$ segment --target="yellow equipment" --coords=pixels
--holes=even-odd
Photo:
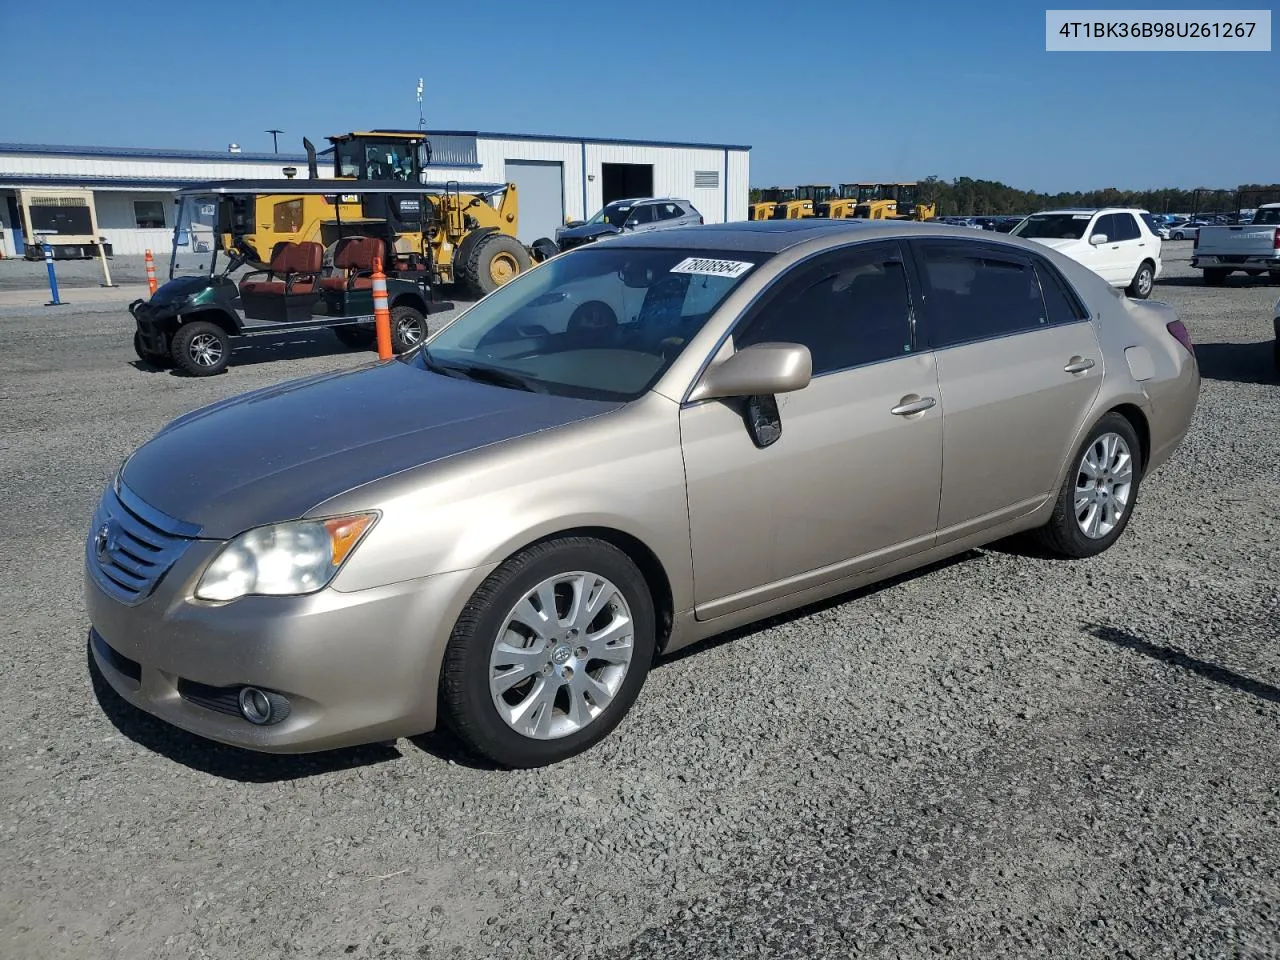
[[[815,205],[815,216],[822,218],[842,219],[855,217],[857,205],[857,184],[840,184],[838,188],[824,201]]]
[[[749,220],[763,220],[770,219],[779,202],[794,199],[796,191],[789,189],[775,188],[758,190],[758,197],[756,202],[749,204]]]
[[[927,220],[935,218],[937,213],[936,202],[919,202],[919,188],[916,182],[886,184],[856,184],[858,201],[855,217],[870,219]]]
[[[434,284],[464,283],[483,296],[533,265],[531,253],[518,239],[518,198],[515,184],[473,185],[425,182],[424,171],[430,161],[430,145],[425,133],[375,130],[332,136],[334,181],[352,181],[352,192],[333,195],[266,193],[234,198],[244,206],[253,205],[223,222],[234,223],[233,233],[223,236],[223,249],[240,251],[252,265],[265,269],[279,245],[288,242],[317,241],[331,248],[341,237],[363,232],[387,240],[392,262],[383,267],[390,274],[426,273]],[[386,194],[358,193],[358,182],[389,185],[422,183],[422,197],[416,201]],[[319,179],[315,147],[304,138],[310,179]],[[538,241],[539,258],[550,254]]]

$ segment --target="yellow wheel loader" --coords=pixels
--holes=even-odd
[[[220,220],[232,228],[223,237],[222,249],[239,251],[250,265],[264,270],[283,244],[316,241],[325,245],[331,259],[337,239],[359,232],[386,240],[389,261],[383,268],[390,274],[428,273],[432,284],[463,284],[479,295],[486,294],[556,251],[553,240],[541,238],[529,249],[518,241],[518,196],[515,184],[428,183],[424,174],[430,162],[430,142],[422,132],[366,131],[332,136],[334,193],[288,192],[287,182],[274,186],[271,192],[241,193],[227,199],[237,207]],[[308,181],[319,181],[317,154],[310,140],[303,139],[308,156]],[[411,199],[402,192],[378,193],[376,187],[419,187],[422,193]],[[370,184],[369,191],[360,191],[361,182]]]

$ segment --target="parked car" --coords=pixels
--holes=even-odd
[[[1205,223],[1200,220],[1189,220],[1175,223],[1169,227],[1170,239],[1179,241],[1189,239],[1195,239],[1201,226]]]
[[[1142,216],[1146,211],[1134,208],[1101,208],[1051,210],[1033,214],[1012,230],[1011,234],[1051,247],[1092,269],[1114,286],[1124,288],[1130,297],[1141,299],[1149,297],[1162,268],[1160,240],[1149,228]]]
[[[994,228],[996,232],[1005,233],[1010,233],[1024,218],[1020,216],[999,217]]]
[[[690,201],[678,198],[638,198],[616,201],[607,205],[586,222],[567,225],[556,231],[555,240],[561,252],[607,236],[633,232],[645,232],[658,229],[703,223],[703,217]]]
[[[606,737],[635,702],[656,655],[1027,530],[1056,556],[1082,558],[1105,552],[1125,531],[1144,479],[1168,459],[1188,430],[1200,384],[1191,341],[1170,305],[1126,299],[1090,270],[1044,244],[933,224],[809,219],[681,228],[617,237],[554,257],[498,288],[401,357],[260,389],[180,416],[127,458],[100,498],[84,551],[93,668],[130,704],[204,737],[264,752],[304,752],[422,733],[445,721],[471,749],[502,766],[531,767],[571,757]],[[562,300],[590,287],[613,319],[561,330]],[[707,678],[708,696],[735,679]]]
[[[1204,282],[1208,285],[1218,286],[1223,284],[1231,273],[1240,270],[1252,276],[1270,273],[1272,278],[1280,279],[1280,203],[1262,205],[1256,211],[1252,222],[1248,224],[1218,225],[1207,225],[1199,229],[1192,252],[1191,267],[1203,271]]]

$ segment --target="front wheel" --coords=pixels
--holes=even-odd
[[[613,731],[637,699],[653,658],[656,641],[653,602],[645,578],[629,557],[615,546],[593,538],[567,537],[535,545],[500,565],[475,592],[457,621],[446,649],[440,683],[440,703],[447,722],[472,750],[505,767],[528,768],[558,762],[588,749]]]
[[[1129,297],[1146,300],[1152,293],[1154,281],[1154,266],[1149,262],[1144,261],[1139,267],[1127,290]]]
[[[516,238],[504,234],[494,233],[479,241],[472,252],[466,267],[466,280],[475,293],[483,297],[532,267],[532,262],[527,250]]]
[[[223,372],[229,364],[231,349],[229,336],[222,328],[209,321],[191,321],[181,326],[172,338],[171,352],[174,362],[185,372],[193,376],[211,376]]]
[[[1038,531],[1040,543],[1052,554],[1069,559],[1080,559],[1100,554],[1113,545],[1126,527],[1132,512],[1142,476],[1141,446],[1134,427],[1123,415],[1112,412],[1102,417],[1089,433],[1074,456],[1073,467],[1065,479],[1049,523]]]

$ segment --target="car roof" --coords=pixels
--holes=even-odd
[[[1123,212],[1146,213],[1145,209],[1134,207],[1107,206],[1103,207],[1079,207],[1057,208],[1038,211],[1031,215],[1054,214],[1063,214],[1068,213],[1073,214],[1111,212]]]
[[[673,227],[649,232],[611,237],[597,245],[700,250],[715,250],[763,253],[778,253],[800,244],[825,240],[832,246],[860,239],[911,237],[963,238],[968,241],[985,240],[989,242],[1008,243],[1006,235],[978,234],[969,228],[940,224],[909,221],[876,221],[872,220],[803,218],[791,220],[736,221],[728,223]]]
[[[671,197],[645,197],[641,198],[620,199],[612,201],[605,205],[609,207],[619,205],[630,205],[634,206],[662,202],[671,202],[688,203],[690,202],[681,198]]]

